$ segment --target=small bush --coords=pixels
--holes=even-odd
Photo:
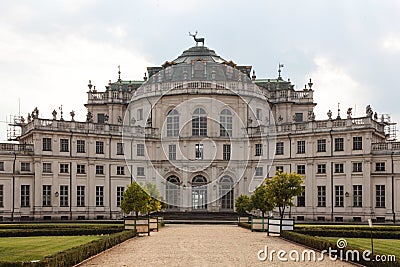
[[[313,236],[336,237],[359,238],[371,238],[371,230],[364,230],[354,229],[354,230],[343,228],[339,229],[333,228],[319,228],[315,229],[313,228],[296,228],[295,232],[309,235]],[[388,230],[383,231],[373,229],[372,234],[373,238],[388,239],[400,239],[400,231],[386,231]]]
[[[40,236],[64,236],[87,235],[101,235],[112,234],[123,231],[122,226],[121,228],[102,229],[100,228],[96,229],[96,228],[92,229],[88,228],[81,229],[77,228],[65,229],[60,229],[56,228],[52,229],[18,229],[0,230],[0,237],[17,237]]]

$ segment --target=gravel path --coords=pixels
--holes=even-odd
[[[279,261],[275,252],[272,262],[268,260],[263,262],[258,260],[257,253],[267,245],[269,253],[273,250],[284,250],[288,252],[291,250],[296,249],[300,254],[305,248],[283,240],[278,237],[269,237],[264,233],[250,231],[237,226],[221,225],[168,225],[157,232],[151,233],[151,236],[141,236],[127,241],[83,263],[79,266],[191,266],[293,266],[355,266],[348,263],[339,261],[331,261],[327,258],[322,262],[292,262],[294,261],[283,262]]]

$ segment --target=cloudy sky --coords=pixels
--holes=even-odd
[[[122,79],[141,80],[147,66],[158,66],[167,60],[172,60],[184,50],[194,45],[193,40],[188,36],[188,32],[198,30],[200,37],[205,37],[206,44],[224,58],[241,65],[253,65],[258,78],[276,78],[278,62],[284,63],[283,78],[288,78],[301,89],[311,76],[314,83],[317,119],[325,119],[327,110],[331,108],[336,116],[337,103],[341,103],[342,117],[348,107],[352,107],[356,116],[364,115],[366,105],[370,104],[375,112],[392,114],[392,120],[400,121],[400,90],[397,80],[400,69],[400,0],[365,0],[341,1],[319,0],[243,1],[233,0],[225,1],[209,0],[193,1],[177,0],[117,1],[95,0],[60,0],[12,1],[0,0],[0,122],[0,140],[6,139],[6,122],[11,115],[20,113],[25,116],[37,106],[42,118],[51,118],[51,111],[63,105],[66,120],[71,110],[75,110],[78,119],[84,119],[87,84],[90,78],[99,91],[111,80],[117,80],[117,66],[121,65]]]

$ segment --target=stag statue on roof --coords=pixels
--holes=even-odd
[[[199,42],[203,44],[201,45],[204,46],[204,38],[196,38],[197,32],[196,30],[195,34],[191,34],[189,31],[189,36],[192,36],[193,37],[195,42],[196,42],[196,45],[197,47]]]

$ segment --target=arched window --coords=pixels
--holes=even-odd
[[[193,178],[192,183],[192,206],[193,210],[206,210],[207,208],[207,181],[205,177],[201,175],[198,175]]]
[[[232,136],[232,114],[228,109],[224,109],[220,114],[220,136]]]
[[[228,176],[225,176],[220,179],[220,188],[219,186],[220,200],[221,210],[233,210],[234,206],[234,201],[233,182],[232,178]]]
[[[201,108],[196,108],[193,114],[192,119],[192,135],[195,136],[207,136],[207,119],[206,112]]]
[[[179,136],[179,114],[177,110],[173,109],[167,113],[167,136]]]
[[[170,209],[175,209],[179,208],[180,204],[180,189],[179,184],[180,186],[180,181],[178,177],[176,176],[171,176],[167,178],[166,191],[166,198],[167,208]]]

